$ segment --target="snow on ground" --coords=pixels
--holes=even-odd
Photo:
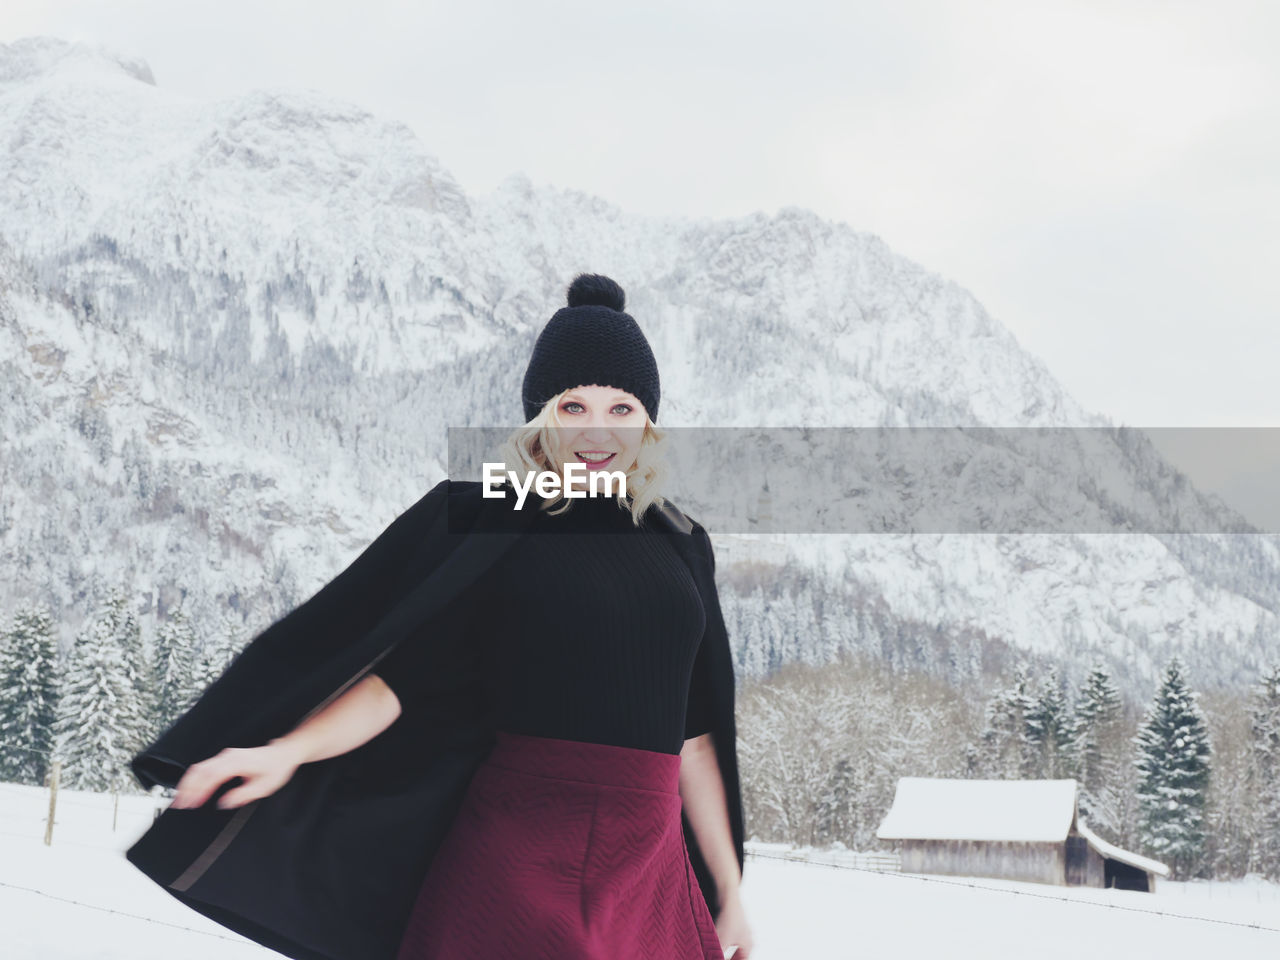
[[[1157,894],[1060,887],[986,879],[927,877],[849,868],[854,856],[814,852],[810,856],[833,864],[781,859],[787,848],[750,843],[742,898],[758,944],[752,960],[790,960],[797,957],[860,958],[869,956],[975,958],[1036,956],[1041,960],[1127,953],[1173,960],[1223,953],[1237,960],[1280,956],[1280,885],[1253,878],[1235,882],[1193,883],[1159,882]],[[121,796],[118,824],[113,832],[111,796],[61,790],[52,847],[43,844],[49,792],[40,788],[0,784],[0,954],[8,960],[245,960],[278,956],[208,921],[172,898],[123,859],[123,851],[144,831],[163,800],[137,796]]]
[[[1223,955],[1248,959],[1280,957],[1280,885],[1254,877],[1235,882],[1183,883],[1157,879],[1157,893],[1056,886],[994,879],[915,875],[848,868],[859,855],[800,850],[775,845],[752,844],[744,873],[743,899],[758,940],[753,960],[795,957],[945,957],[949,960],[972,960],[1033,955],[1039,960],[1077,960],[1081,957],[1126,955],[1176,960]],[[808,860],[777,859],[788,853],[810,856]]]
[[[113,832],[113,798],[108,795],[60,789],[52,846],[43,845],[49,794],[46,789],[0,783],[0,955],[7,960],[163,960],[234,960],[279,957],[277,953],[245,940],[182,905],[130,864],[122,854],[151,823],[155,809],[168,802],[135,795],[120,797],[118,822]]]

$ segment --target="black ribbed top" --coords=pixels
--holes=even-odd
[[[472,636],[484,638],[486,685],[497,727],[510,732],[631,747],[678,754],[685,739],[709,731],[708,677],[703,658],[696,658],[705,626],[705,612],[691,572],[669,539],[647,516],[639,528],[613,498],[580,498],[561,516],[537,515],[527,530],[475,586]],[[399,648],[379,662],[375,670],[402,700],[414,696],[413,677],[398,660]],[[539,499],[533,493],[523,509],[536,511]]]

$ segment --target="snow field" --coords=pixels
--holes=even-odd
[[[1280,885],[1253,878],[1237,882],[1183,883],[1160,881],[1156,895],[1124,891],[1068,888],[984,879],[928,877],[849,868],[855,855],[806,850],[810,861],[781,859],[791,850],[781,845],[750,843],[742,896],[757,941],[753,960],[883,956],[969,958],[1018,957],[1031,952],[1040,960],[1064,960],[1123,953],[1173,960],[1221,953],[1238,960],[1280,956]],[[279,955],[242,939],[180,904],[130,865],[122,855],[167,801],[134,795],[120,797],[118,826],[112,831],[112,796],[61,789],[52,846],[43,845],[48,790],[0,783],[0,920],[5,960],[235,960]]]

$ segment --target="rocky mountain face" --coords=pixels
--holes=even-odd
[[[729,220],[645,218],[578,191],[539,187],[517,173],[488,196],[469,196],[407,126],[314,94],[275,89],[225,101],[196,101],[167,92],[144,63],[84,45],[33,37],[0,48],[0,489],[0,616],[25,596],[49,601],[69,639],[108,582],[128,583],[145,626],[182,602],[202,629],[246,639],[315,591],[446,472],[447,427],[518,424],[520,382],[533,340],[578,271],[609,273],[628,290],[627,309],[647,331],[661,367],[664,426],[962,426],[1110,428],[1110,420],[1082,409],[1045,368],[962,287],[894,253],[878,238],[797,208]],[[1065,659],[1070,673],[1100,655],[1135,685],[1152,681],[1169,651],[1182,649],[1207,679],[1235,684],[1280,650],[1280,553],[1277,538],[1243,533],[1207,536],[1097,535],[829,535],[723,540],[727,614],[734,608],[739,566],[770,570],[773,593],[820,587],[828,627],[851,614],[838,598],[850,590],[881,612],[880,631],[908,621]],[[1153,491],[1150,512],[1196,510],[1230,531],[1248,529],[1221,504],[1183,485],[1168,493],[1170,470],[1141,439],[1118,442],[1103,469],[1123,471]],[[763,671],[790,657],[825,658],[860,632],[830,628],[816,641],[793,619],[773,618],[767,658],[739,647],[743,670]]]

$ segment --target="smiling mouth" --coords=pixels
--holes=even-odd
[[[608,453],[601,451],[574,451],[576,456],[580,459],[588,463],[595,463],[602,464],[610,461],[617,453]]]

